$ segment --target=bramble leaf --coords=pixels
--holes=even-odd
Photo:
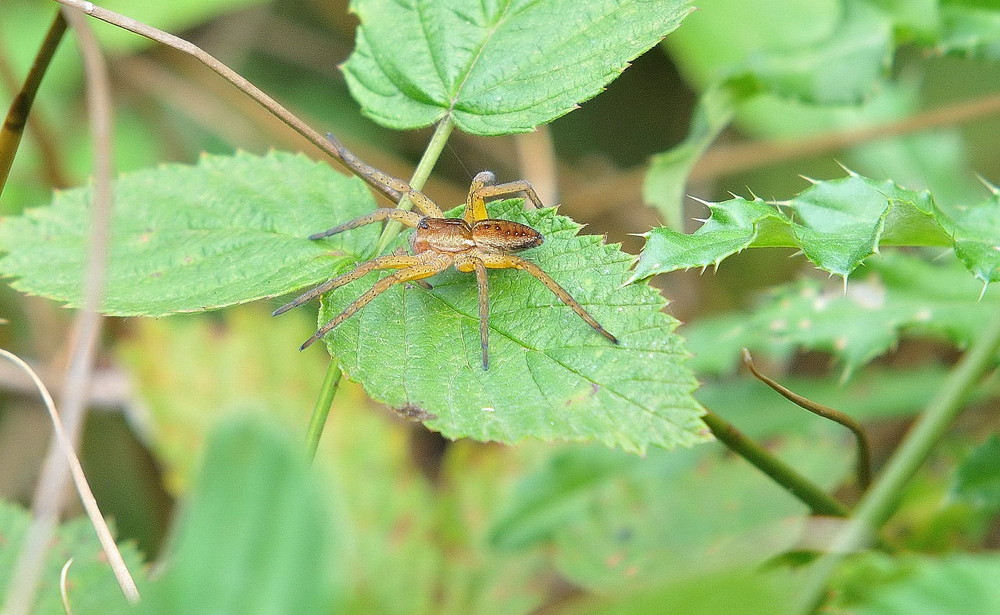
[[[749,247],[796,247],[821,270],[846,278],[881,246],[952,246],[965,266],[984,284],[1000,280],[1000,197],[994,192],[990,198],[963,211],[945,212],[935,204],[929,193],[906,190],[889,181],[879,182],[851,173],[847,177],[829,181],[815,181],[811,187],[786,202],[767,203],[760,199],[749,200],[737,197],[725,202],[707,204],[712,214],[700,229],[690,234],[683,234],[664,227],[656,228],[647,235],[647,242],[633,276],[638,279],[673,270],[717,265],[726,258]]]
[[[168,165],[124,175],[115,185],[116,206],[113,216],[103,313],[118,316],[160,316],[180,312],[200,311],[281,295],[326,278],[333,269],[348,262],[343,250],[356,251],[378,230],[371,228],[344,235],[322,245],[305,239],[310,234],[375,208],[372,196],[360,179],[349,178],[303,156],[276,152],[260,157],[240,152],[233,156],[203,156],[197,166]],[[18,290],[79,306],[89,238],[89,187],[57,193],[52,204],[0,221],[0,250],[7,252],[0,261],[0,273],[18,278],[11,285]]]
[[[691,10],[686,0],[600,1],[552,0],[545,2],[510,0],[499,2],[471,3],[460,0],[356,0],[351,6],[362,22],[357,31],[356,49],[343,68],[349,87],[367,115],[384,126],[403,130],[429,126],[451,113],[457,127],[468,133],[490,135],[527,132],[574,109],[579,103],[595,96],[627,67],[628,62],[652,47],[676,27]]]
[[[642,452],[649,444],[667,447],[692,444],[708,438],[698,418],[702,411],[690,395],[696,384],[684,364],[686,355],[680,339],[672,333],[677,321],[661,311],[664,301],[658,292],[645,284],[624,284],[633,258],[594,236],[577,236],[580,226],[550,209],[523,211],[520,198],[491,204],[490,215],[529,224],[546,236],[545,244],[522,254],[546,270],[602,324],[622,341],[617,347],[601,337],[537,280],[522,271],[490,270],[490,369],[482,370],[475,277],[451,270],[430,279],[433,291],[396,285],[325,337],[331,353],[340,361],[349,377],[362,383],[371,397],[395,408],[416,408],[433,417],[424,423],[448,436],[513,443],[525,438],[583,440],[596,439],[608,445]],[[331,319],[373,283],[368,277],[326,295],[319,322]]]

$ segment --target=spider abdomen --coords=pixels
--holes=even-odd
[[[493,252],[516,252],[540,245],[544,240],[543,236],[535,229],[524,224],[502,219],[486,219],[474,223],[471,228],[471,237],[477,247]]]

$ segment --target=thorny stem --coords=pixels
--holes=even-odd
[[[310,419],[306,440],[307,454],[310,460],[314,458],[328,415],[342,375],[341,367],[335,358],[331,358],[322,387]],[[439,123],[409,183],[412,188],[420,190],[426,182],[453,129],[453,122],[449,114]],[[389,222],[383,230],[374,253],[379,255],[403,227],[395,222]],[[413,206],[405,196],[399,203],[397,207],[408,210]]]
[[[856,478],[859,488],[863,491],[869,487],[871,482],[871,456],[870,447],[867,436],[861,424],[852,417],[844,413],[806,398],[793,392],[767,376],[757,369],[748,350],[744,348],[742,352],[743,356],[743,362],[753,375],[784,397],[807,411],[837,423],[849,429],[855,436],[857,445]]]
[[[849,514],[844,506],[793,468],[776,457],[709,409],[702,419],[716,438],[728,448],[748,461],[797,498],[809,506],[814,515],[845,517]]]
[[[994,365],[1000,348],[1000,313],[987,325],[968,351],[951,372],[884,469],[873,486],[860,501],[853,516],[831,543],[830,550],[813,565],[797,613],[811,613],[817,610],[825,598],[827,583],[837,567],[848,554],[864,547],[874,532],[885,523],[891,515],[905,486],[916,473],[962,408],[965,400],[987,369]]]
[[[3,190],[27,121],[28,116],[41,81],[66,30],[67,23],[61,11],[57,11],[22,87],[12,101],[0,133],[0,195]]]

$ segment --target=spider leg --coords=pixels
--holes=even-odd
[[[434,260],[417,257],[411,257],[419,260],[417,262],[381,279],[370,289],[349,305],[338,315],[319,328],[313,335],[300,346],[300,351],[305,349],[324,336],[370,302],[380,294],[395,284],[429,277],[444,270],[450,266],[451,262],[450,258],[434,255]]]
[[[409,267],[420,264],[424,261],[415,255],[389,255],[376,258],[358,265],[351,271],[331,279],[315,287],[274,311],[271,316],[278,316],[315,298],[329,291],[358,279],[374,270],[380,269]]]
[[[470,187],[465,211],[463,217],[469,225],[476,221],[488,219],[488,215],[485,204],[486,200],[495,197],[511,195],[522,192],[535,208],[542,208],[543,204],[535,191],[529,182],[521,180],[499,184],[494,184],[495,176],[487,170],[476,175]]]
[[[619,340],[601,325],[562,287],[550,276],[536,264],[514,255],[507,254],[505,255],[484,255],[483,260],[486,267],[493,268],[516,268],[527,272],[539,280],[565,304],[569,307],[596,331],[613,343],[618,344]]]
[[[489,324],[489,307],[487,274],[485,265],[481,260],[475,259],[474,264],[477,281],[480,332],[483,370],[486,371],[489,369],[489,340],[488,336]]]
[[[482,362],[484,371],[489,370],[489,355],[488,350],[489,346],[488,333],[489,329],[488,322],[489,312],[488,283],[486,266],[480,258],[472,256],[456,261],[455,266],[459,271],[465,272],[474,271],[476,275],[478,296],[479,321],[482,355]]]
[[[388,219],[397,221],[408,226],[415,228],[425,216],[409,211],[392,208],[378,208],[373,212],[329,229],[319,233],[312,234],[307,238],[315,240],[328,237],[341,232],[376,222],[384,221]]]
[[[326,137],[336,151],[344,165],[374,188],[394,202],[398,204],[404,196],[408,197],[415,207],[425,215],[431,217],[444,218],[443,214],[439,207],[428,197],[402,180],[388,175],[366,164],[345,148],[341,142],[329,132]]]

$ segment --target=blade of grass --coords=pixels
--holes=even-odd
[[[25,127],[38,87],[66,30],[67,24],[61,11],[57,11],[22,87],[12,101],[0,132],[0,196],[3,191]]]
[[[132,603],[137,603],[139,599],[138,589],[116,544],[109,528],[101,513],[89,485],[78,457],[75,452],[70,435],[65,428],[50,393],[35,371],[23,359],[0,347],[0,355],[13,363],[26,372],[34,383],[42,398],[52,423],[58,447],[69,467],[82,504],[94,528],[106,556],[124,595]],[[4,614],[16,613],[19,605],[13,602],[12,591],[4,608]],[[64,585],[71,558],[63,568],[61,576]]]

